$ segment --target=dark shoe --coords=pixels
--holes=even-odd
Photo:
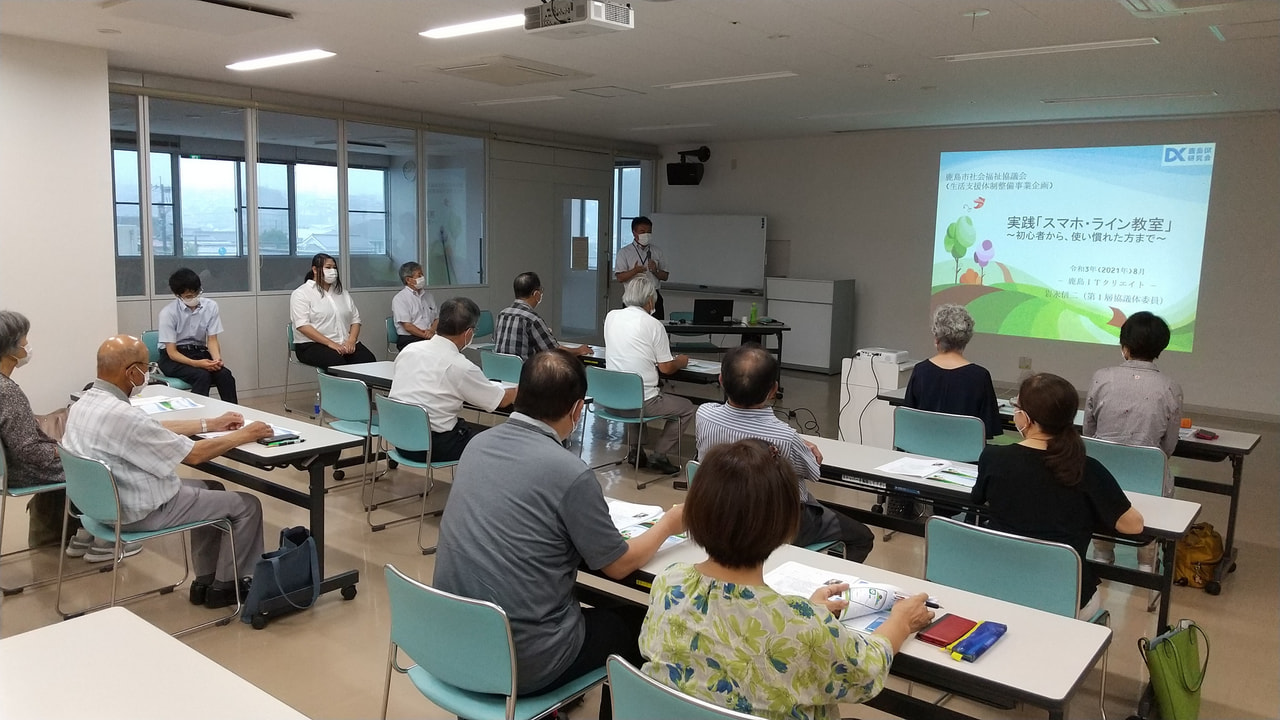
[[[209,586],[207,590],[204,605],[207,609],[216,609],[235,605],[237,601],[235,594],[235,584],[222,586],[216,583]],[[241,600],[247,597],[250,584],[250,578],[244,578],[239,583]]]
[[[673,464],[666,458],[654,458],[648,462],[648,468],[661,475],[675,475],[681,473],[681,468]]]
[[[192,605],[204,605],[206,601],[208,592],[210,588],[210,583],[196,579],[191,582],[189,593],[189,600]]]
[[[634,449],[633,451],[629,451],[624,461],[627,464],[633,467],[637,467],[636,462],[636,451]],[[647,455],[641,450],[639,450],[640,455],[638,468],[644,468],[648,467],[649,463]]]

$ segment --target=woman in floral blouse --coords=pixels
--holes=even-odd
[[[849,585],[824,585],[809,599],[779,595],[763,583],[763,562],[775,549],[791,540],[799,524],[798,482],[789,463],[779,462],[776,449],[757,439],[715,447],[707,453],[688,494],[683,514],[690,537],[705,549],[710,559],[696,565],[674,564],[655,579],[639,646],[649,661],[641,668],[646,674],[692,696],[758,717],[792,720],[839,718],[837,703],[857,703],[872,698],[882,689],[892,658],[909,634],[924,627],[932,619],[923,594],[896,603],[888,620],[868,637],[845,628],[836,617],[846,604],[839,596]]]

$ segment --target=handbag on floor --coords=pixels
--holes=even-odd
[[[255,628],[265,624],[265,614],[255,623],[254,618],[261,614],[260,606],[266,600],[283,596],[292,609],[300,610],[310,608],[319,597],[321,580],[315,541],[306,527],[298,526],[281,529],[279,549],[262,555],[254,570],[252,583],[241,613],[241,622],[254,624]],[[310,600],[303,603],[295,602],[289,595],[302,590],[310,590]]]
[[[1184,619],[1175,626],[1169,626],[1166,632],[1152,639],[1139,638],[1139,649],[1149,670],[1153,692],[1161,717],[1167,720],[1196,720],[1199,716],[1201,689],[1209,658],[1209,645],[1207,637],[1201,628],[1192,621]],[[1203,644],[1203,661],[1200,649]]]

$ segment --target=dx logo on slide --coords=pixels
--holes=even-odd
[[[1163,146],[1162,166],[1179,165],[1212,165],[1215,143],[1203,143],[1188,145],[1167,145]]]

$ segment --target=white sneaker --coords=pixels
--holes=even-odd
[[[84,528],[80,528],[68,543],[65,551],[67,556],[72,557],[81,557],[85,555],[94,541],[94,538],[90,532]]]
[[[83,555],[84,561],[93,563],[113,561],[114,551],[114,543],[100,540],[95,537],[90,548]],[[140,553],[142,549],[141,542],[125,542],[122,546],[121,558],[129,557]]]

